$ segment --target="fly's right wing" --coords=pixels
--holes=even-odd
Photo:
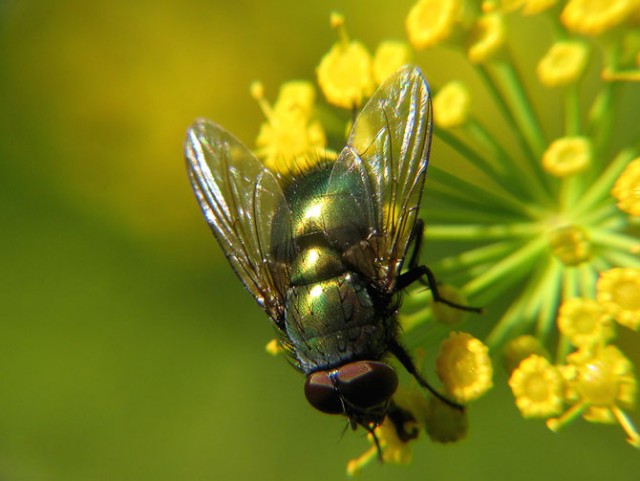
[[[284,297],[289,282],[288,271],[285,264],[272,257],[272,229],[277,212],[277,228],[291,229],[290,212],[282,190],[275,176],[237,139],[217,124],[205,119],[198,119],[188,131],[185,147],[188,174],[201,209],[213,233],[234,270],[246,288],[255,298],[259,305],[265,309],[278,327],[282,327],[284,307]]]
[[[417,67],[405,66],[388,78],[372,96],[357,117],[346,147],[341,156],[343,162],[347,161],[351,170],[359,170],[358,163],[362,163],[367,172],[374,209],[373,234],[370,242],[375,251],[376,276],[380,285],[389,291],[393,291],[396,278],[400,275],[418,214],[429,158],[432,128],[432,112],[429,88],[421,72]]]

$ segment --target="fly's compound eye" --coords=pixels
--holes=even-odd
[[[372,408],[387,402],[395,392],[398,384],[398,379],[394,370],[389,366],[381,362],[371,361],[357,361],[341,367],[337,373],[337,378],[339,390],[341,394],[348,403],[359,408],[364,409]]]
[[[325,371],[318,371],[309,375],[306,380],[304,389],[306,398],[312,406],[322,412],[329,414],[342,414],[343,410],[342,403],[340,399],[340,395],[329,376],[329,372]]]

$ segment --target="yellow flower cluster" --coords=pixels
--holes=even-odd
[[[262,159],[266,167],[282,174],[286,174],[293,170],[297,169],[300,162],[308,165],[324,157],[331,156],[331,152],[326,149],[326,139],[324,130],[318,121],[312,119],[315,92],[312,83],[300,81],[294,81],[282,84],[276,104],[272,107],[264,97],[263,85],[256,81],[251,87],[252,96],[257,100],[267,120],[261,127],[256,142],[255,154]]]
[[[589,422],[618,422],[626,432],[628,442],[640,448],[640,436],[622,410],[634,407],[637,382],[634,376],[632,364],[617,347],[607,343],[615,336],[613,321],[634,329],[640,328],[640,269],[626,268],[614,268],[602,273],[597,286],[597,300],[578,298],[569,299],[561,305],[557,321],[559,332],[578,350],[566,356],[566,364],[552,365],[544,354],[533,352],[521,362],[512,372],[509,383],[516,400],[516,404],[524,417],[546,417],[548,427],[555,431],[581,414]],[[564,405],[570,405],[565,412]]]
[[[450,80],[437,90],[432,102],[436,136],[496,183],[492,189],[430,166],[430,182],[445,188],[437,194],[452,210],[433,213],[427,236],[441,242],[479,242],[469,249],[436,262],[436,271],[460,280],[461,289],[441,286],[442,296],[462,305],[466,297],[494,300],[508,295],[512,301],[486,339],[490,347],[505,345],[505,362],[516,404],[524,417],[543,417],[554,431],[581,414],[587,421],[616,422],[626,431],[630,444],[639,445],[639,437],[624,411],[634,405],[636,382],[631,363],[612,342],[618,326],[640,330],[640,243],[629,228],[640,214],[640,160],[638,143],[612,154],[608,149],[614,125],[614,81],[640,80],[640,34],[624,25],[640,21],[640,0],[485,0],[480,4],[466,0],[417,0],[406,16],[407,41],[380,41],[373,56],[364,44],[348,37],[343,16],[332,14],[331,24],[340,37],[317,64],[317,82],[328,104],[354,111],[395,69],[412,60],[413,51],[445,45],[464,52],[508,127],[506,143],[471,112],[472,92],[462,81]],[[324,133],[313,119],[313,89],[285,84],[273,109],[256,93],[268,120],[259,136],[260,154],[268,164],[278,158],[326,155]],[[454,333],[442,343],[435,367],[447,397],[462,403],[476,399],[492,387],[492,369],[487,346],[467,333]],[[455,441],[465,435],[467,417],[436,398],[425,398],[422,392],[399,390],[392,401],[407,412],[409,420],[403,430],[425,431],[436,442]],[[542,12],[555,19],[554,39],[532,73],[520,71],[505,41],[511,15],[535,15]],[[377,456],[376,439],[385,461],[404,463],[411,458],[407,439],[400,439],[398,426],[387,420],[372,429],[370,450],[350,462],[348,472],[353,475]],[[556,88],[563,101],[564,122],[559,133],[542,122],[537,110],[546,106],[533,105],[522,76],[527,73],[544,87]],[[428,319],[451,325],[460,322],[466,313],[437,302],[425,308],[429,294],[418,292],[405,297],[404,308],[415,302],[421,311],[400,315],[405,332]],[[604,81],[588,113],[584,112],[583,85],[596,82],[588,65],[591,58],[602,60]],[[554,364],[544,346],[554,332],[560,339]],[[614,45],[600,55],[590,37],[605,34],[604,39]],[[529,332],[536,324],[536,334],[510,339],[513,332]],[[296,130],[282,130],[293,117]],[[514,293],[514,283],[527,284]]]
[[[476,64],[488,61],[500,50],[505,41],[506,35],[503,14],[497,11],[489,11],[476,16],[463,0],[420,0],[412,8],[407,16],[405,25],[410,43],[419,50],[437,45],[446,42],[465,46],[469,62]]]

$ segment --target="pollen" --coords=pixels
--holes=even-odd
[[[537,74],[541,84],[551,87],[570,84],[576,82],[582,75],[588,62],[588,49],[584,43],[577,41],[561,41],[553,44],[549,50],[537,65]]]
[[[586,35],[598,35],[620,24],[630,16],[637,4],[635,0],[569,0],[566,5],[561,14],[561,21],[568,30]]]
[[[563,137],[552,142],[543,155],[542,161],[542,165],[545,171],[557,177],[565,177],[573,175],[585,170],[590,165],[592,156],[592,148],[590,140],[585,137],[575,136],[577,137]]]
[[[605,343],[614,337],[614,330],[609,316],[607,315],[602,306],[592,299],[580,298],[574,298],[563,302],[560,308],[557,322],[559,330],[575,347],[590,347],[599,342]]]
[[[405,42],[395,41],[386,41],[381,43],[376,50],[373,60],[373,77],[376,84],[381,84],[393,73],[404,65],[409,63],[411,58],[411,52],[409,47]]]
[[[601,273],[597,283],[597,302],[602,305],[606,312],[620,324],[634,330],[640,329],[640,268],[625,267],[627,268],[613,268]]]
[[[503,15],[499,13],[490,13],[480,17],[472,28],[467,41],[467,57],[472,64],[476,64],[483,63],[491,59],[501,48],[505,41],[506,35]]]
[[[570,225],[554,229],[549,232],[549,242],[553,255],[566,266],[575,266],[589,260],[591,256],[591,242],[585,230],[576,226]]]
[[[512,373],[519,365],[523,360],[534,354],[547,359],[549,358],[549,354],[538,338],[531,335],[522,335],[512,340],[506,344],[503,350],[503,356],[505,368],[508,373]]]
[[[610,423],[618,422],[627,434],[627,441],[636,447],[640,447],[640,436],[622,409],[629,409],[634,406],[637,387],[637,382],[634,376],[631,363],[617,347],[609,345],[600,349],[594,350],[589,349],[577,351],[567,357],[568,366],[564,371],[568,386],[568,394],[567,399],[574,404],[558,418],[548,419],[547,424],[550,429],[556,431],[580,414],[589,422]]]
[[[463,6],[461,0],[419,0],[411,9],[406,19],[405,24],[409,40],[413,47],[418,50],[437,45],[450,37],[457,22],[459,21]]]
[[[539,417],[548,417],[560,413],[563,406],[564,382],[560,371],[545,358],[537,355],[531,355],[520,363],[518,367],[513,371],[509,380],[509,384],[515,397],[517,406],[524,418]]]
[[[469,113],[471,100],[470,94],[468,89],[462,82],[452,81],[447,84],[435,95],[433,103],[434,122],[441,128],[450,128],[462,125],[467,121]]]
[[[617,180],[612,190],[612,194],[617,200],[617,204],[619,209],[633,216],[640,216],[640,156],[629,163]]]
[[[453,333],[441,343],[440,350],[436,362],[436,371],[447,392],[460,402],[466,402],[476,399],[481,396],[492,387],[492,376],[493,372],[491,363],[488,353],[488,347],[479,340],[466,333]]]
[[[328,102],[341,108],[352,109],[362,104],[364,98],[369,96],[373,93],[374,87],[371,56],[366,48],[362,43],[349,40],[344,25],[344,20],[340,17],[341,21],[336,21],[335,13],[332,17],[332,26],[340,31],[341,39],[331,47],[328,53],[323,56],[316,71],[318,84]]]

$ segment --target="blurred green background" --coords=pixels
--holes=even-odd
[[[344,478],[345,462],[369,447],[361,431],[343,433],[345,420],[316,413],[303,399],[303,379],[280,358],[266,355],[263,348],[272,335],[268,320],[237,281],[201,217],[184,173],[182,145],[186,128],[197,115],[213,118],[251,146],[263,116],[247,91],[251,80],[262,79],[269,98],[274,99],[280,82],[294,78],[313,78],[316,63],[337,37],[328,24],[330,10],[337,8],[346,15],[349,32],[373,49],[383,38],[404,38],[403,23],[411,1],[298,2],[283,0],[268,2],[184,0],[86,2],[78,0],[6,1],[0,2],[0,481],[201,480],[236,479],[323,480]],[[362,475],[362,479],[584,479],[632,480],[640,473],[640,454],[625,444],[620,428],[576,422],[556,436],[538,422],[522,420],[499,371],[495,389],[470,409],[471,433],[466,441],[447,447],[422,440],[414,445],[414,462],[407,467],[373,464]],[[419,55],[420,63],[437,81],[468,74],[464,63],[437,51]],[[519,46],[535,60],[545,48],[530,40],[540,34],[536,26],[523,33]],[[548,123],[559,122],[551,108]],[[428,346],[430,357],[438,345]]]

